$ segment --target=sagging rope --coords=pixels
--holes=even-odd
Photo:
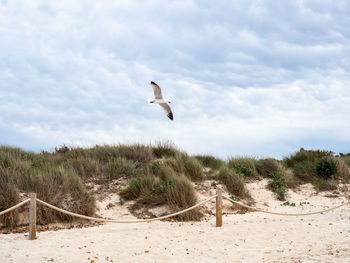
[[[43,201],[37,198],[37,202],[50,208],[55,210],[66,214],[72,216],[84,219],[91,220],[99,222],[123,223],[137,223],[148,222],[166,219],[187,212],[196,208],[216,197],[216,195],[206,199],[195,205],[180,211],[164,216],[154,218],[146,219],[126,220],[118,220],[110,219],[98,218],[87,216],[86,216],[71,212],[65,210],[52,205]]]
[[[50,208],[68,215],[88,220],[92,220],[100,222],[125,223],[136,223],[149,222],[153,221],[166,219],[189,211],[194,209],[218,196],[216,195],[208,198],[195,205],[185,209],[169,215],[159,217],[147,219],[125,220],[118,220],[110,219],[98,218],[82,215],[65,210],[52,205],[43,201],[39,199],[36,199],[37,202]],[[228,197],[222,196],[223,199],[227,200],[236,205],[238,205],[254,211],[270,214],[276,215],[287,216],[305,216],[309,215],[320,214],[331,211],[350,204],[350,202],[347,202],[332,208],[327,209],[320,211],[305,213],[293,214],[295,213],[285,213],[273,212],[246,205],[240,202],[235,201]],[[23,201],[12,207],[7,209],[0,212],[0,216],[12,211],[29,202],[30,198]]]
[[[9,212],[11,212],[11,211],[16,209],[17,208],[18,208],[23,205],[29,202],[30,200],[31,199],[27,199],[23,201],[14,206],[0,212],[0,216]]]
[[[248,209],[259,212],[276,215],[287,216],[305,216],[309,215],[320,214],[334,210],[346,205],[349,205],[350,203],[350,202],[347,202],[332,208],[327,209],[320,211],[305,213],[294,214],[292,213],[283,213],[267,211],[262,209],[257,208],[246,205],[240,202],[235,201],[229,198],[230,197],[223,196],[223,198],[229,201],[234,204],[239,205]]]

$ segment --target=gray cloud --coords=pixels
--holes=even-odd
[[[277,157],[301,147],[329,147],[337,151],[349,151],[350,140],[345,131],[350,128],[346,120],[350,113],[349,40],[350,4],[346,1],[283,1],[224,1],[215,4],[209,1],[153,1],[142,3],[134,1],[63,1],[57,2],[35,1],[0,1],[0,8],[0,111],[0,143],[21,146],[34,150],[51,148],[64,143],[87,146],[95,144],[126,142],[151,142],[158,139],[170,139],[192,153],[207,152],[225,157],[229,155],[242,154],[271,155]],[[168,122],[160,108],[147,105],[146,99],[152,95],[149,80],[154,80],[164,88],[164,95],[172,99],[175,119],[172,123]]]

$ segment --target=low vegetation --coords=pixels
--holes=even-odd
[[[217,170],[221,168],[224,164],[225,166],[225,162],[222,160],[213,156],[207,155],[197,155],[195,156],[194,156],[204,167],[209,168],[213,170]]]
[[[227,165],[228,165],[228,167],[232,169],[236,172],[243,175],[244,177],[249,178],[247,177],[253,178],[257,176],[258,176],[257,168],[257,160],[253,158],[243,157],[240,157],[236,158],[230,158]]]
[[[191,156],[180,150],[172,142],[165,141],[150,145],[135,144],[131,145],[107,145],[88,148],[62,146],[57,148],[52,152],[31,153],[15,147],[0,146],[0,211],[12,206],[27,197],[29,192],[36,192],[39,198],[52,204],[80,214],[91,215],[95,214],[95,194],[90,184],[96,184],[108,188],[110,184],[114,184],[120,180],[126,182],[126,186],[120,190],[119,194],[125,200],[133,200],[138,204],[146,206],[167,205],[174,211],[194,205],[198,200],[193,185],[198,184],[205,180],[212,180],[211,186],[215,187],[219,184],[224,185],[233,197],[240,198],[248,198],[249,194],[245,184],[248,180],[263,178],[269,178],[268,188],[275,192],[278,199],[282,200],[286,198],[287,189],[308,182],[312,183],[317,191],[335,190],[340,182],[350,182],[350,154],[342,154],[335,156],[332,152],[307,150],[303,149],[281,160],[270,158],[261,159],[246,157],[235,157],[225,161],[209,155],[201,155]],[[38,222],[42,224],[58,221],[68,221],[72,218],[41,206],[38,206]],[[15,226],[18,222],[18,210],[0,217],[0,224],[7,226]],[[202,216],[200,210],[194,210],[178,217],[177,220],[199,220]]]
[[[268,187],[274,192],[276,193],[278,199],[282,201],[285,200],[286,196],[286,188],[287,186],[285,181],[281,172],[278,172],[272,175],[272,180],[268,183]]]
[[[336,156],[330,151],[310,150],[304,150],[302,147],[298,152],[288,157],[284,158],[283,163],[285,166],[293,170],[294,174],[298,179],[301,183],[308,182],[314,183],[320,179],[325,180],[329,180],[348,181],[350,177],[349,164],[348,166],[344,160],[346,160],[345,156],[340,157]]]
[[[245,197],[249,196],[249,194],[246,189],[244,181],[244,177],[243,174],[239,173],[232,169],[230,169],[226,166],[223,166],[220,170],[218,176],[219,180],[225,185],[230,193],[236,196],[241,197]]]
[[[275,174],[281,169],[281,165],[276,159],[270,158],[264,158],[266,159],[261,159],[257,161],[256,166],[257,172],[264,177],[269,177],[271,178]]]

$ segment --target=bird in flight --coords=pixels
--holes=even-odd
[[[155,82],[151,81],[151,85],[153,89],[154,93],[154,99],[149,99],[148,102],[152,104],[155,103],[159,104],[164,110],[170,120],[173,120],[173,114],[169,105],[167,104],[172,102],[168,101],[170,100],[165,100],[162,95],[161,89]]]

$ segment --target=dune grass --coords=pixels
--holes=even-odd
[[[317,192],[325,191],[329,191],[337,189],[337,182],[333,180],[319,179],[318,179],[314,181],[313,184],[314,187]]]
[[[302,149],[280,161],[270,158],[260,159],[245,157],[230,158],[227,162],[209,155],[203,155],[191,156],[180,150],[170,141],[165,141],[150,145],[135,144],[127,145],[106,145],[87,148],[62,146],[58,147],[52,152],[33,153],[14,147],[0,146],[0,210],[5,209],[19,202],[21,195],[36,191],[38,198],[77,213],[93,216],[95,209],[94,193],[86,187],[86,183],[94,183],[106,186],[116,182],[120,179],[128,181],[127,186],[119,193],[123,198],[135,200],[141,204],[152,206],[162,204],[168,204],[174,211],[194,205],[198,201],[192,183],[199,183],[206,179],[212,179],[220,181],[225,184],[229,192],[238,197],[244,198],[250,196],[245,186],[245,180],[250,180],[263,176],[271,179],[269,184],[271,189],[277,193],[278,198],[283,198],[283,193],[289,187],[295,187],[302,183],[311,182],[317,191],[334,188],[339,181],[350,181],[350,154],[335,156],[330,151],[310,151]],[[43,207],[39,207],[38,214],[38,222],[42,223],[71,220],[72,218]],[[0,218],[1,222],[6,225],[16,225],[18,218],[18,212],[16,211]],[[198,220],[202,216],[198,209],[178,218],[180,220]]]
[[[264,177],[270,177],[270,178],[280,170],[281,166],[277,160],[272,158],[264,158],[266,159],[262,159],[258,160],[256,164],[257,172]]]
[[[203,168],[201,164],[196,158],[192,157],[185,153],[181,152],[182,153],[177,153],[174,157],[170,158],[167,159],[166,162],[173,170],[179,174],[182,174],[189,178],[192,181],[200,181],[204,179],[204,177]]]
[[[2,166],[0,166],[0,211],[4,210],[12,206],[16,205],[20,201],[18,188],[16,186],[12,178],[10,173]],[[0,221],[1,223],[2,221],[5,226],[15,226],[18,219],[18,211],[14,211],[4,215],[0,216]]]
[[[150,146],[152,147],[153,154],[156,158],[169,157],[175,157],[176,154],[180,152],[180,151],[175,144],[170,141],[158,141],[154,146]]]
[[[349,168],[350,166],[350,154],[346,154],[348,155],[344,155],[339,158],[342,160]]]
[[[311,162],[317,161],[319,159],[325,157],[329,157],[333,156],[333,152],[329,151],[321,150],[306,150],[302,148],[300,150],[295,153],[290,155],[289,157],[285,157],[283,160],[287,167],[293,167],[298,163],[306,161]]]
[[[227,165],[238,173],[243,175],[244,177],[249,178],[253,178],[257,176],[258,176],[257,168],[256,167],[258,162],[255,158],[245,157],[232,157],[234,158],[230,158]]]
[[[222,166],[219,172],[218,177],[221,182],[225,185],[230,193],[236,196],[244,198],[245,197],[249,196],[249,194],[245,186],[244,180],[244,176],[241,174],[226,166]]]
[[[147,174],[149,175],[143,175],[132,179],[127,187],[119,192],[120,196],[128,200],[137,200],[138,203],[157,205],[166,204],[170,206],[174,212],[176,211],[184,209],[194,205],[197,203],[197,197],[194,189],[189,179],[182,174],[178,174],[167,164],[161,164],[157,163],[157,168],[155,175]],[[176,217],[180,220],[199,220],[202,216],[198,209],[192,210]]]
[[[209,168],[213,170],[219,170],[225,163],[224,161],[220,159],[210,155],[195,155],[194,158],[196,158],[202,165],[203,166]]]
[[[304,182],[313,182],[319,179],[332,179],[336,178],[341,179],[349,178],[350,172],[346,164],[342,158],[335,157],[332,152],[328,151],[312,150],[307,150],[301,149],[301,150],[290,156],[291,157],[284,158],[283,163],[288,167],[292,169],[295,175],[299,179]]]

